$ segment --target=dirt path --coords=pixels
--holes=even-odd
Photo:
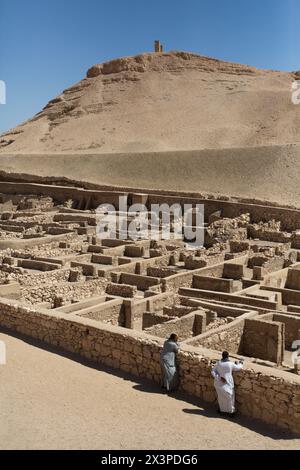
[[[273,432],[271,428],[240,418],[233,422],[219,418],[213,408],[205,407],[182,396],[172,398],[161,394],[159,389],[146,382],[138,383],[124,376],[111,375],[106,370],[97,370],[46,350],[40,349],[19,339],[0,333],[0,340],[5,341],[7,349],[7,366],[0,366],[0,449],[169,449],[300,449],[300,439],[294,439],[286,433]]]

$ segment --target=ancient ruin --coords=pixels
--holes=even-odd
[[[182,389],[207,401],[214,401],[215,397],[210,371],[211,363],[225,347],[233,356],[246,359],[246,368],[237,379],[237,399],[242,413],[294,431],[300,431],[300,381],[298,363],[295,359],[295,341],[300,341],[300,211],[296,209],[204,195],[164,191],[118,190],[111,188],[88,189],[81,186],[11,181],[7,179],[0,182],[1,203],[0,238],[0,302],[1,306],[0,325],[90,359],[156,382],[160,381],[159,352],[163,341],[171,333],[178,333],[182,347],[179,360]],[[100,215],[96,210],[102,204],[112,204],[118,210],[119,196],[126,196],[129,204],[144,203],[148,209],[153,204],[203,204],[205,209],[204,246],[193,249],[187,248],[186,240],[176,239],[152,241],[141,236],[139,240],[99,239],[96,230]],[[170,219],[171,233],[175,221]]]
[[[81,81],[65,90],[31,119],[0,136],[0,327],[5,331],[17,333],[64,351],[159,384],[161,380],[160,353],[165,339],[173,333],[178,334],[181,346],[178,358],[181,391],[213,404],[216,398],[211,369],[223,350],[228,350],[232,358],[245,360],[245,368],[235,377],[237,409],[242,414],[296,433],[300,432],[300,228],[299,190],[300,148],[298,136],[299,108],[291,103],[291,82],[300,77],[298,72],[278,72],[214,59],[183,51],[165,52],[160,41],[156,39],[153,52],[93,65]],[[134,240],[126,231],[134,216],[130,213],[124,226],[118,222],[114,236],[108,230],[105,238],[99,236],[99,226],[107,213],[122,217],[135,204],[143,205],[146,228],[151,227],[153,207],[203,207],[204,219],[201,223],[203,242],[194,247],[184,234],[179,238],[175,236],[178,223],[194,231],[199,224],[193,211],[190,224],[174,214],[166,221],[162,210],[157,222],[158,237],[154,238],[141,229]],[[170,238],[163,237],[166,229],[170,231]]]
[[[160,42],[159,40],[155,40],[154,45],[154,52],[159,53],[163,53],[164,51],[163,46]]]

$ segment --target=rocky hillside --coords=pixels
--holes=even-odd
[[[23,153],[106,153],[188,150],[210,148],[247,147],[300,142],[300,107],[291,103],[291,83],[298,74],[292,73],[260,70],[248,66],[221,61],[185,52],[141,54],[135,57],[122,58],[94,66],[88,70],[86,78],[49,102],[43,110],[31,119],[0,137],[0,153],[12,154]]]

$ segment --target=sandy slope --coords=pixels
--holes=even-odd
[[[300,449],[300,441],[285,433],[243,418],[238,418],[234,421],[228,421],[220,418],[212,407],[207,407],[196,401],[191,403],[183,396],[172,398],[161,394],[159,388],[145,382],[139,383],[132,381],[129,377],[112,375],[102,370],[93,369],[56,354],[40,349],[4,334],[0,334],[0,340],[5,341],[7,348],[7,365],[0,368],[0,449],[173,449]]]
[[[257,146],[300,142],[299,128],[300,124],[300,107],[291,104],[291,85],[297,74],[282,72],[258,70],[252,67],[219,61],[194,54],[179,52],[160,54],[146,54],[116,60],[92,67],[87,73],[87,77],[50,102],[43,111],[32,119],[0,138],[0,152],[5,153],[72,153],[145,152],[150,151]]]
[[[83,157],[79,154],[59,154],[29,155],[0,155],[0,169],[9,173],[20,173],[44,177],[51,176],[58,178],[64,176],[70,179],[101,185],[107,185],[131,188],[146,189],[166,190],[216,194],[224,196],[233,196],[264,201],[275,202],[282,205],[290,205],[300,208],[300,145],[292,145],[261,147],[255,148],[204,150],[200,151],[144,153],[143,152],[120,154],[88,154]]]

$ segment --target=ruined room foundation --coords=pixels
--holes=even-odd
[[[160,383],[159,353],[165,339],[174,332],[180,336],[181,348],[178,360],[182,390],[207,402],[214,402],[216,397],[211,376],[211,361],[218,359],[222,350],[227,349],[233,358],[245,360],[245,369],[235,377],[238,408],[242,414],[300,433],[300,374],[293,360],[293,344],[300,339],[300,231],[300,210],[251,202],[165,192],[107,188],[100,190],[52,184],[6,181],[0,182],[0,326],[103,364]],[[96,233],[97,217],[96,209],[101,204],[112,204],[118,209],[119,198],[123,194],[131,204],[141,202],[150,208],[151,204],[203,204],[205,209],[204,247],[188,251],[184,240],[161,240],[155,242],[142,238],[136,241],[115,239],[99,240]]]

